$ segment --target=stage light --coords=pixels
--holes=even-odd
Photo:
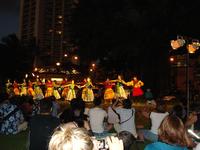
[[[192,54],[193,53],[197,52],[196,51],[199,47],[193,44],[188,44],[187,46],[188,52]]]
[[[175,50],[176,50],[181,47],[185,44],[185,40],[183,39],[178,39],[176,40],[171,40],[171,47]]]

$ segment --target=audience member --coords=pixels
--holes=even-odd
[[[159,141],[149,144],[145,147],[145,150],[187,150],[189,146],[190,147],[193,147],[194,145],[191,138],[189,137],[186,129],[183,123],[180,118],[174,115],[168,115],[162,122],[158,130],[158,135]]]
[[[157,137],[158,131],[158,129],[163,119],[169,114],[165,109],[165,105],[164,101],[160,100],[161,101],[157,101],[156,106],[156,111],[149,112],[145,111],[142,111],[142,113],[145,117],[150,118],[151,122],[151,128],[150,130],[146,129],[139,130],[139,136],[140,140],[142,140],[146,139],[150,141],[154,142],[158,140],[158,135]]]
[[[48,148],[48,144],[49,138],[53,132],[53,131],[60,123],[59,119],[51,115],[52,105],[52,103],[51,98],[47,97],[40,101],[40,114],[34,116],[30,119],[29,128],[30,128],[29,135],[29,150],[45,150]]]
[[[107,117],[107,115],[106,111],[101,108],[102,99],[100,98],[95,98],[94,101],[94,107],[89,110],[89,121],[91,129],[95,137],[96,136],[105,136],[106,133],[104,125],[104,122]]]
[[[60,118],[61,122],[64,123],[75,121],[78,125],[80,127],[84,127],[88,129],[89,131],[89,126],[87,121],[87,117],[84,113],[85,109],[85,103],[82,99],[76,98],[74,100],[73,98],[71,102],[70,103],[70,107],[66,109],[61,113]]]
[[[110,106],[109,105],[107,110],[108,116],[108,122],[109,126],[112,126],[109,128],[113,128],[114,126],[115,131],[117,131],[118,133],[119,129],[119,116],[116,111],[112,108],[114,104],[116,101],[116,99],[114,99],[113,98],[112,103]]]
[[[127,131],[122,131],[118,133],[118,138],[122,140],[123,141],[124,149],[125,150],[131,150],[131,146],[135,143],[136,140],[132,133],[131,133]]]
[[[171,112],[171,114],[175,115],[180,118],[183,122],[186,128],[195,128],[193,129],[198,130],[198,127],[196,126],[199,126],[197,122],[198,120],[197,110],[198,111],[199,111],[199,107],[198,109],[191,112],[187,117],[186,112],[186,111],[183,106],[182,104],[178,104],[174,106]]]
[[[127,131],[133,134],[136,139],[137,135],[137,134],[135,126],[135,110],[136,109],[132,108],[132,104],[130,100],[131,99],[127,99],[123,100],[123,108],[117,107],[117,108],[115,107],[118,102],[118,99],[113,106],[113,107],[119,115],[120,119],[120,123],[119,121],[120,127],[119,132],[123,131]]]
[[[54,132],[50,140],[49,145],[49,150],[93,150],[93,142],[86,129],[82,128],[67,127],[68,129],[61,127],[61,130],[58,130]]]
[[[24,119],[23,113],[22,112],[19,108],[17,104],[17,101],[18,103],[20,97],[18,96],[14,96],[7,99],[5,98],[3,103],[0,106],[0,116],[1,118],[0,133],[5,134],[16,134],[22,131],[27,129],[27,123]]]
[[[68,122],[70,123],[62,124],[55,129],[53,134],[50,140],[49,145],[49,150],[100,150],[101,142],[98,140],[94,138],[89,136],[89,132],[84,128],[81,128],[77,127],[77,124],[73,122]],[[117,137],[111,136],[105,138],[106,147],[110,150],[124,150],[123,147],[123,142]]]
[[[60,106],[56,100],[55,96],[50,96],[50,98],[52,102],[52,114],[51,112],[52,116],[57,117],[58,117],[59,109],[60,111]]]
[[[180,118],[183,122],[184,124],[186,122],[186,118],[187,118],[186,114],[186,110],[185,110],[183,105],[181,104],[178,104],[174,105],[172,109],[171,114],[175,115]]]

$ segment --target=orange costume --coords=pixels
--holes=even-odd
[[[14,94],[16,95],[20,95],[19,87],[17,82],[15,81],[13,82]]]
[[[47,80],[46,84],[45,82],[46,88],[45,98],[46,97],[53,96],[53,84],[51,80]]]
[[[35,93],[33,89],[33,85],[31,81],[28,81],[28,95],[32,96],[33,98],[35,95]]]
[[[112,88],[115,84],[109,81],[109,79],[107,79],[104,83],[105,89],[104,96],[104,100],[110,101],[114,98],[115,94]]]
[[[64,99],[67,95],[69,88],[70,87],[64,85],[67,85],[67,79],[63,79],[62,84],[61,82],[61,86],[63,89],[61,95]]]

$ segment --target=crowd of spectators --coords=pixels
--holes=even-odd
[[[133,103],[129,98],[125,99],[114,99],[108,108],[103,107],[101,97],[95,97],[92,108],[86,107],[86,103],[79,97],[71,100],[69,106],[63,109],[62,110],[59,103],[54,96],[46,97],[41,100],[34,100],[29,96],[18,96],[8,97],[5,93],[0,96],[1,101],[0,108],[0,134],[16,134],[25,130],[28,130],[27,147],[30,150],[78,150],[96,150],[100,149],[119,150],[130,150],[133,145],[137,148],[137,142],[143,142],[146,140],[150,142],[145,148],[145,150],[162,150],[163,148],[166,150],[185,150],[190,148],[194,148],[198,144],[195,137],[188,132],[188,129],[193,129],[194,126],[197,126],[198,121],[198,112],[194,111],[187,116],[183,105],[179,104],[174,106],[170,111],[166,110],[164,101],[162,99],[155,102],[155,108],[150,111],[146,109],[142,110],[140,114],[136,116],[137,110],[133,105]],[[145,117],[149,119],[151,123],[150,129],[138,129],[136,125],[136,117]]]

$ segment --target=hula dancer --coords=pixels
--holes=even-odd
[[[90,78],[87,78],[86,83],[82,86],[80,87],[83,88],[82,93],[82,99],[87,102],[92,102],[94,99],[94,95],[92,87],[93,89],[94,87],[92,83]]]

